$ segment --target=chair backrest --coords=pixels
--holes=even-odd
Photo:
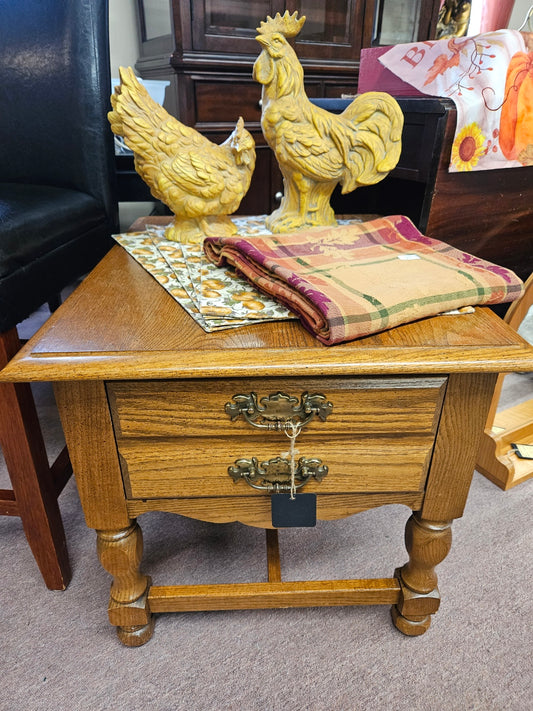
[[[0,0],[0,182],[44,184],[76,189],[90,194],[104,204],[108,215],[113,215],[116,225],[116,204],[113,194],[115,175],[113,139],[107,119],[110,102],[111,87],[108,34],[108,0]]]

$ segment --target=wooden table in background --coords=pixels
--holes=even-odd
[[[185,312],[122,248],[116,246],[4,370],[2,380],[53,382],[87,525],[97,530],[100,562],[113,577],[108,617],[125,645],[142,645],[152,635],[154,614],[170,611],[371,604],[391,604],[394,625],[407,635],[423,634],[439,604],[435,566],[445,558],[451,545],[451,522],[462,515],[498,372],[533,371],[533,348],[488,309],[477,309],[473,315],[442,316],[413,323],[344,345],[323,347],[295,321],[277,322],[206,334]],[[338,519],[380,505],[402,503],[412,510],[406,529],[407,562],[386,579],[283,582],[279,562],[276,532],[271,523],[270,494],[231,478],[227,470],[240,458],[275,459],[289,442],[283,432],[253,427],[240,416],[230,420],[225,407],[236,395],[257,393],[258,400],[282,393],[301,403],[306,393],[323,395],[334,407],[324,422],[316,416],[302,430],[297,443],[302,456],[321,459],[330,470],[322,481],[311,480],[303,490],[317,494],[317,519]],[[268,582],[216,585],[155,586],[141,569],[142,537],[136,516],[157,509],[212,522],[238,521],[267,529]]]

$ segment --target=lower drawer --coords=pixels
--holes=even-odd
[[[132,440],[120,443],[120,457],[127,497],[131,499],[218,496],[251,496],[264,495],[265,491],[254,489],[243,478],[235,482],[227,470],[239,459],[256,457],[259,464],[279,457],[288,458],[289,441],[282,436],[259,438],[184,438],[158,441]],[[309,492],[324,493],[415,492],[423,488],[434,441],[432,434],[402,437],[364,437],[352,442],[345,439],[302,435],[298,438],[296,458],[318,458],[329,468],[326,476],[320,481],[311,478],[302,490]]]

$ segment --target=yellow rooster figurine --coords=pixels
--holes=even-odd
[[[267,218],[267,227],[273,232],[289,232],[300,228],[337,224],[329,200],[337,183],[341,184],[343,193],[352,192],[356,187],[377,183],[395,167],[400,156],[403,115],[398,103],[388,94],[380,92],[368,92],[357,97],[339,116],[311,104],[304,91],[303,70],[295,52],[286,39],[296,36],[305,22],[305,15],[298,19],[296,11],[291,16],[287,10],[284,15],[277,14],[260,23],[256,39],[263,48],[254,65],[254,79],[262,85],[262,111],[261,126],[266,140],[274,152],[284,178],[284,194],[280,207]]]
[[[243,119],[239,118],[235,129],[226,141],[220,145],[214,144],[195,130],[181,123],[152,99],[130,68],[120,68],[120,82],[111,98],[112,110],[108,115],[112,130],[116,134],[123,137],[127,146],[133,151],[136,170],[149,187],[152,195],[170,208],[176,217],[164,234],[168,240],[186,242],[201,242],[205,236],[229,236],[238,230],[228,216],[236,211],[248,189],[255,164],[255,145],[253,137],[244,127]]]

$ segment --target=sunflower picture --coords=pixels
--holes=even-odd
[[[474,122],[462,128],[455,138],[452,148],[452,162],[459,171],[468,171],[477,165],[479,158],[486,153],[484,148],[485,138],[478,125]]]

